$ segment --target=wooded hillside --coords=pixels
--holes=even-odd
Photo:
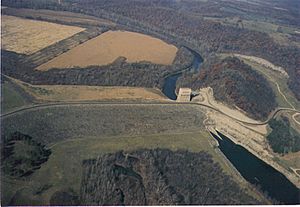
[[[200,70],[199,74],[192,74],[186,73],[178,80],[178,87],[190,87],[196,90],[202,87],[207,87],[209,86],[213,88],[215,98],[220,101],[224,101],[230,105],[235,105],[248,113],[248,115],[256,119],[266,119],[269,114],[277,105],[275,98],[275,94],[265,78],[259,74],[250,67],[237,58],[233,57],[229,57],[221,60],[215,59],[211,61],[207,61]]]
[[[129,153],[125,152],[120,152],[112,154],[107,154],[94,160],[87,160],[83,162],[83,176],[80,195],[81,205],[183,205],[188,204],[192,205],[243,204],[260,204],[257,200],[250,196],[229,176],[224,173],[219,164],[215,163],[210,154],[203,152],[197,153],[193,153],[186,151],[178,151],[174,152],[166,149],[158,149],[154,150],[141,150]]]

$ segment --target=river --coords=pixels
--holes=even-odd
[[[218,132],[218,135],[223,139],[221,139],[215,134],[211,133],[214,138],[219,142],[219,148],[226,157],[234,166],[239,172],[248,182],[252,184],[259,185],[262,191],[267,193],[270,197],[284,204],[300,204],[300,190],[293,184],[281,173],[260,159],[258,158],[241,146],[236,144],[224,135]]]
[[[178,79],[182,74],[183,73],[176,73],[176,74],[168,76],[165,80],[162,91],[168,98],[172,100],[176,100],[177,98],[176,91],[175,93],[176,87],[176,83]],[[199,53],[187,47],[186,47],[194,56],[194,57],[191,69],[189,70],[196,72],[198,72],[200,69],[201,64],[203,61],[203,60]]]

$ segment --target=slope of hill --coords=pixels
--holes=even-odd
[[[252,69],[247,65],[237,58],[228,57],[220,60],[214,60],[212,64],[206,63],[197,75],[185,74],[178,82],[178,87],[189,87],[196,89],[209,86],[213,88],[215,98],[220,101],[223,101],[231,105],[235,105],[249,114],[252,118],[261,119],[265,119],[269,114],[277,105],[275,98],[275,94],[265,78]]]

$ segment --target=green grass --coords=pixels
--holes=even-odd
[[[12,83],[5,81],[5,82],[1,84],[1,93],[2,91],[1,98],[2,112],[6,112],[19,107],[29,104],[29,101],[25,98],[13,87]]]
[[[226,163],[221,155],[217,153],[212,145],[212,139],[206,131],[202,132],[196,132],[177,134],[163,134],[128,137],[90,137],[66,140],[61,141],[51,146],[52,153],[49,160],[43,165],[41,169],[37,170],[27,182],[15,181],[7,177],[2,178],[3,184],[7,190],[3,192],[3,197],[6,201],[11,199],[15,192],[19,191],[19,200],[26,196],[30,200],[37,200],[33,203],[47,204],[51,196],[55,191],[69,187],[78,192],[80,187],[82,169],[81,164],[84,159],[94,158],[102,154],[115,152],[121,150],[130,151],[139,149],[143,149],[165,148],[173,150],[183,149],[194,152],[205,151],[211,154],[216,162],[220,163],[225,172],[234,176],[234,171]],[[52,186],[42,192],[38,192],[45,186]]]
[[[55,143],[62,140],[77,138],[93,137],[116,136],[133,136],[141,134],[174,133],[185,131],[204,129],[203,125],[204,115],[199,106],[185,105],[98,105],[87,105],[59,106],[43,108],[39,108],[26,111],[7,117],[2,120],[2,128],[3,134],[8,135],[17,131],[29,135],[38,142],[45,144]]]
[[[291,117],[296,113],[294,112],[282,112],[278,114],[277,117],[279,117],[283,115],[287,117],[289,120],[290,126],[300,134],[300,125],[294,121],[295,120]],[[297,118],[296,120],[300,122],[300,120],[297,120],[300,118],[296,117]],[[300,161],[299,162],[300,164]]]

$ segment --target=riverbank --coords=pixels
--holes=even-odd
[[[277,162],[277,158],[275,153],[273,153],[266,139],[266,136],[268,132],[267,124],[259,124],[259,122],[248,117],[241,111],[236,109],[236,110],[229,108],[225,104],[219,103],[214,100],[213,93],[211,89],[206,88],[200,90],[200,95],[193,101],[210,106],[224,112],[224,115],[215,110],[207,109],[207,119],[205,122],[206,126],[217,130],[223,134],[231,139],[235,144],[240,145],[257,157],[277,170],[283,174],[296,186],[300,189],[300,177],[293,170],[281,165]],[[244,122],[257,123],[257,125],[249,124]],[[226,114],[230,114],[230,116],[226,116]],[[230,118],[235,117],[236,119]]]
[[[281,173],[260,159],[258,158],[241,146],[236,144],[229,138],[218,131],[216,133],[212,133],[212,136],[217,140],[219,144],[219,148],[226,157],[235,167],[248,182],[254,185],[259,187],[260,191],[267,195],[281,204],[299,204],[300,201],[299,196],[299,189],[293,184]]]

